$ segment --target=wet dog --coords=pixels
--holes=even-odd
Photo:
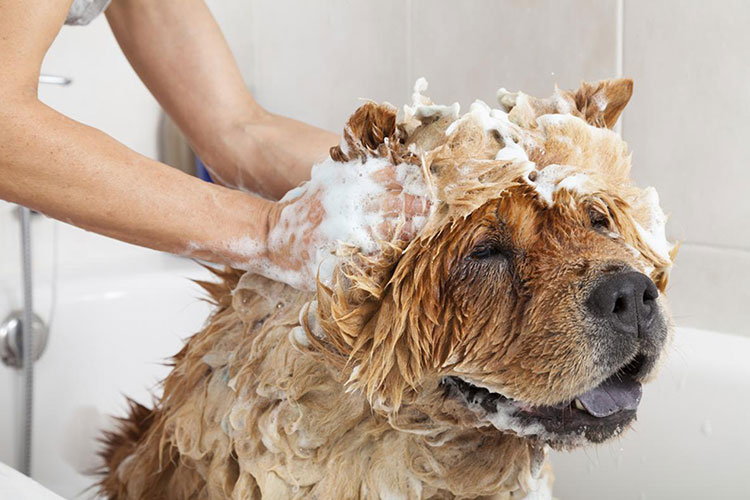
[[[164,385],[164,394],[151,410],[135,403],[118,431],[108,435],[101,492],[110,498],[155,499],[348,499],[549,498],[552,475],[544,457],[548,448],[570,448],[601,442],[620,434],[635,420],[643,383],[652,375],[670,338],[670,321],[663,295],[675,251],[664,236],[665,219],[653,189],[638,189],[629,179],[630,159],[625,143],[611,129],[632,94],[629,80],[603,81],[541,99],[500,90],[500,108],[493,109],[478,100],[464,116],[453,106],[438,106],[422,95],[427,86],[421,79],[401,122],[390,105],[364,104],[350,119],[341,145],[331,149],[331,167],[356,169],[374,158],[403,166],[432,199],[432,211],[421,232],[410,241],[385,241],[374,255],[345,245],[332,275],[319,280],[316,293],[301,292],[274,281],[233,270],[217,271],[221,282],[204,284],[217,306],[205,328],[186,343]]]

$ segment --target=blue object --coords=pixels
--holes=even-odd
[[[195,156],[195,168],[196,176],[201,179],[207,182],[214,183],[214,182],[209,173],[205,165],[199,157]]]

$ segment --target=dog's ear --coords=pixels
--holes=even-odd
[[[586,121],[594,126],[612,128],[632,96],[633,88],[633,82],[629,79],[616,79],[612,80],[605,80],[594,83],[583,82],[573,96],[578,110]]]
[[[333,160],[345,162],[357,158],[364,159],[368,156],[385,156],[390,148],[396,144],[398,131],[396,124],[397,111],[392,105],[367,102],[356,110],[349,119],[344,130],[342,145],[331,147],[330,154]]]

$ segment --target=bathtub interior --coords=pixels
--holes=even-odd
[[[668,500],[703,499],[750,499],[750,356],[750,339],[734,335],[678,327],[669,354],[656,379],[645,386],[637,420],[629,431],[615,441],[569,453],[553,453],[551,458],[556,478],[554,492],[560,499],[593,500],[607,499]]]
[[[123,413],[125,394],[147,404],[169,369],[162,362],[180,349],[183,339],[200,328],[210,311],[200,288],[189,280],[210,278],[209,273],[190,261],[178,260],[168,266],[134,267],[145,271],[132,272],[133,267],[60,280],[57,290],[57,304],[48,349],[37,365],[34,426],[33,475],[36,480],[64,498],[90,498],[92,478],[85,473],[96,466],[97,435],[111,424],[109,415]],[[642,406],[633,429],[616,441],[570,453],[550,453],[555,472],[555,497],[565,499],[676,499],[699,498],[745,499],[750,491],[750,433],[747,429],[750,413],[750,339],[718,333],[678,328],[670,355],[657,380],[645,387]],[[13,465],[17,440],[11,431],[17,428],[17,416],[12,411],[0,413],[0,460]],[[17,403],[17,375],[4,367],[0,371],[0,405],[7,407]],[[39,308],[45,310],[51,299],[40,286]]]
[[[75,498],[92,483],[92,478],[85,473],[96,467],[97,438],[103,428],[111,427],[110,415],[122,415],[126,395],[144,404],[149,404],[153,395],[159,392],[158,382],[170,371],[165,362],[181,348],[184,338],[198,330],[209,313],[210,305],[200,299],[203,295],[198,286],[187,279],[209,278],[207,272],[187,267],[180,271],[166,272],[162,271],[113,277],[106,280],[89,279],[61,287],[58,313],[55,322],[57,342],[38,363],[37,376],[34,448],[32,453],[34,477],[49,488],[67,498]]]
[[[62,498],[32,479],[5,464],[0,461],[0,498],[4,499],[21,500],[63,500]]]
[[[194,262],[135,247],[60,225],[64,228],[57,239],[63,254],[74,248],[92,250],[95,255],[90,260],[83,255],[84,266],[69,265],[65,255],[57,256],[64,264],[59,273],[51,272],[48,260],[52,257],[48,248],[36,255],[35,309],[51,326],[47,349],[35,366],[32,473],[35,480],[65,498],[92,498],[90,471],[97,466],[98,437],[102,430],[112,425],[111,415],[122,415],[127,395],[146,405],[159,390],[158,382],[170,371],[165,362],[181,348],[184,339],[199,329],[211,310],[200,287],[190,280],[211,278],[210,273]],[[18,466],[21,390],[19,372],[0,365],[0,461],[12,466]],[[0,317],[20,306],[18,277],[0,276]],[[34,220],[39,235],[47,237],[51,220]]]

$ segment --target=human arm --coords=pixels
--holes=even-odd
[[[309,177],[311,165],[325,157],[329,148],[339,142],[338,135],[292,119],[272,114],[259,106],[247,89],[231,52],[219,28],[203,0],[114,0],[107,11],[107,18],[123,51],[140,77],[167,112],[185,134],[196,152],[207,165],[216,179],[223,184],[241,187],[276,199]]]
[[[42,59],[61,26],[70,4],[69,0],[49,0],[30,9],[23,0],[0,0],[0,35],[3,45],[0,55],[0,104],[0,198],[28,206],[48,215],[121,240],[157,249],[223,263],[248,262],[255,256],[236,255],[228,243],[243,234],[265,242],[272,202],[206,183],[136,153],[100,131],[73,121],[48,107],[37,99],[37,83]],[[257,252],[265,252],[262,244]]]
[[[323,230],[320,223],[327,214],[323,200],[331,185],[306,190],[303,196],[279,204],[236,191],[205,183],[132,151],[100,131],[73,121],[37,100],[37,83],[42,59],[63,22],[70,0],[51,0],[29,10],[22,0],[0,0],[0,36],[5,44],[0,54],[0,68],[4,74],[0,89],[0,198],[25,205],[77,226],[135,244],[251,270],[306,289],[312,285],[321,254],[347,234]],[[174,91],[175,112],[189,117],[192,106],[227,110],[247,108],[226,126],[211,121],[223,119],[211,110],[204,112],[210,127],[194,129],[195,141],[206,140],[205,150],[221,156],[224,144],[236,144],[222,135],[238,128],[251,147],[258,140],[260,147],[246,149],[249,158],[267,155],[252,164],[266,165],[266,172],[284,173],[288,162],[296,173],[271,183],[274,196],[306,176],[311,163],[325,154],[333,135],[287,119],[275,117],[253,124],[243,121],[257,105],[242,84],[231,88],[204,88],[205,96],[231,102],[217,104],[188,95],[188,108],[179,107],[180,86],[162,91],[169,97]],[[411,199],[387,174],[375,180],[384,186],[363,197],[356,191],[337,190],[339,198],[352,197],[354,206],[362,206],[383,223],[368,230],[385,240],[412,215],[424,212],[426,204]],[[226,157],[241,158],[242,147]],[[212,71],[197,70],[194,74],[208,76]],[[299,227],[289,227],[289,220],[300,222]],[[212,139],[200,139],[213,130]],[[154,65],[169,73],[171,67]],[[188,55],[189,64],[200,64]],[[253,175],[265,175],[258,169]]]

